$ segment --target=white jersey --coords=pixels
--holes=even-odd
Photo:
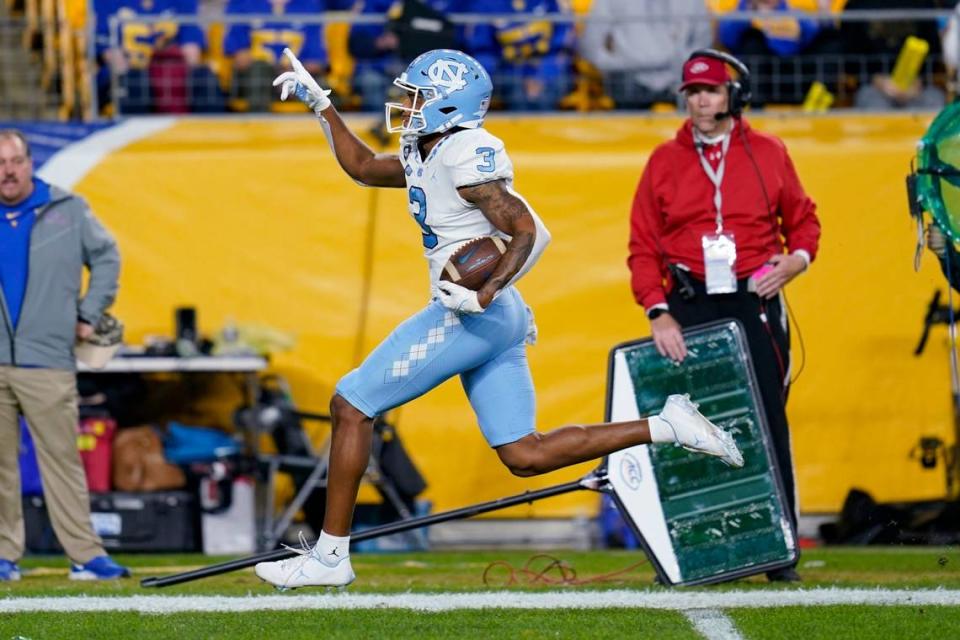
[[[496,236],[509,240],[510,236],[499,231],[475,205],[464,200],[456,190],[460,187],[476,185],[496,180],[504,180],[508,188],[513,184],[513,168],[502,141],[482,128],[459,131],[444,137],[432,148],[426,158],[421,157],[415,138],[402,138],[400,158],[405,171],[410,212],[421,229],[425,255],[429,263],[431,286],[435,284],[449,256],[468,240],[481,236]]]

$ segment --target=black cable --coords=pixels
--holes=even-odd
[[[744,145],[745,150],[756,174],[763,195],[767,213],[771,221],[771,226],[779,245],[780,230],[776,215],[773,210],[763,177],[742,124],[742,120],[738,119],[739,134]],[[801,352],[801,365],[797,372],[790,380],[790,384],[796,383],[805,367],[806,357],[805,346],[799,324],[790,306],[784,286],[780,291],[786,307],[788,323],[792,321],[797,333]],[[772,342],[779,360],[783,363],[783,358],[775,341]],[[784,379],[787,373],[783,373]]]
[[[791,385],[798,380],[805,367],[806,361],[806,357],[805,346],[799,324],[786,296],[784,294],[784,301],[788,314],[789,322],[791,322],[796,331],[797,336],[800,348],[801,362],[795,374],[791,380]]]
[[[776,216],[773,211],[770,198],[765,186],[763,178],[751,146],[745,132],[741,119],[738,119],[738,132],[744,145],[747,154],[753,167],[759,183],[766,207],[766,211],[771,223],[772,230],[775,238],[779,241],[779,225]]]
[[[786,390],[781,382],[787,379],[787,372],[786,365],[770,324],[765,301],[761,299],[759,304],[761,312],[760,319],[765,331],[766,331],[770,340],[780,374],[781,385],[780,390],[781,399],[785,405],[786,399]]]

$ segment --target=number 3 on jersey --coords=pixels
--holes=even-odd
[[[476,153],[481,157],[483,164],[477,165],[477,170],[486,173],[491,173],[496,169],[495,160],[495,149],[491,147],[480,147],[476,149]]]
[[[417,186],[411,186],[409,189],[409,197],[410,211],[416,221],[422,230],[422,243],[425,248],[431,249],[437,246],[438,242],[438,238],[426,223],[427,209],[426,195],[422,188]]]

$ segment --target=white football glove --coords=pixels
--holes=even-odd
[[[459,314],[478,314],[483,312],[484,308],[479,304],[476,292],[451,282],[442,280],[437,283],[438,296],[441,303],[448,309]]]
[[[319,116],[321,112],[332,104],[328,96],[332,91],[322,89],[310,73],[306,70],[302,64],[289,48],[285,48],[283,54],[287,57],[292,69],[281,74],[273,80],[273,87],[281,86],[281,100],[285,101],[290,94],[295,95]]]

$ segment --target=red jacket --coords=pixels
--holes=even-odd
[[[664,301],[669,281],[667,264],[680,262],[689,267],[697,278],[704,279],[702,236],[716,232],[716,214],[714,206],[714,186],[702,168],[693,140],[692,125],[689,119],[677,133],[676,138],[657,146],[644,170],[632,206],[628,265],[632,274],[632,289],[637,302],[647,308]],[[731,135],[721,190],[724,231],[733,233],[737,249],[736,270],[738,279],[748,277],[773,255],[782,253],[785,245],[789,252],[805,250],[812,260],[816,254],[821,228],[813,201],[804,192],[785,146],[778,138],[752,130],[746,120],[740,120]],[[758,179],[758,171],[762,176],[766,197]],[[756,167],[747,153],[752,151]],[[750,146],[744,146],[744,135]]]

